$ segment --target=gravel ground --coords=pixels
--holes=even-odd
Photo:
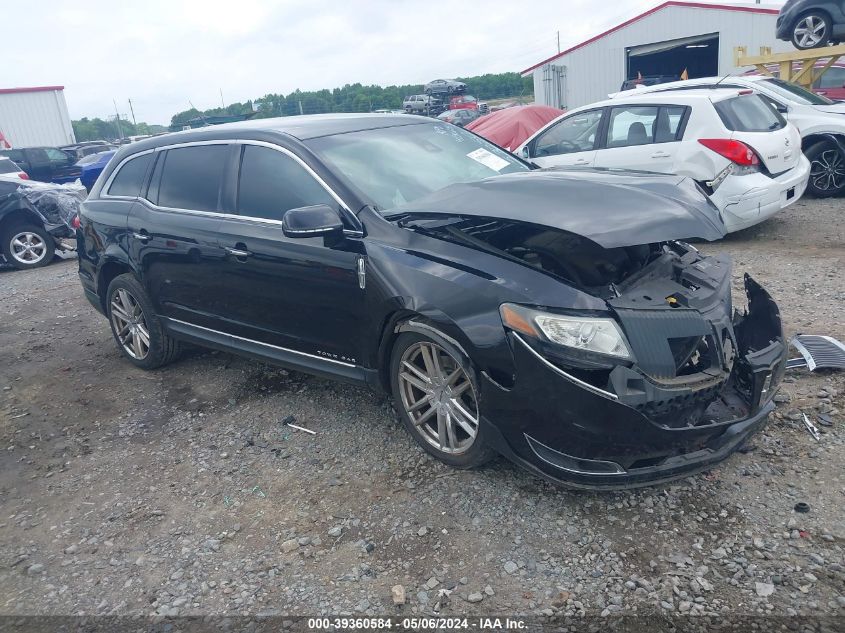
[[[178,363],[153,373],[143,373],[121,360],[106,323],[84,300],[72,260],[34,271],[0,271],[0,614],[158,614],[475,614],[504,613],[608,616],[612,614],[845,615],[845,425],[845,374],[788,372],[772,422],[743,451],[707,473],[664,486],[611,494],[573,492],[546,484],[501,459],[477,471],[453,471],[426,456],[401,429],[385,396],[214,352],[190,349]],[[763,225],[701,248],[708,252],[729,252],[735,259],[735,290],[741,299],[741,273],[748,270],[779,302],[787,331],[829,334],[845,340],[845,218],[842,202],[807,199]],[[799,423],[801,411],[831,420],[817,443]],[[292,415],[315,436],[283,426],[282,419]],[[808,514],[792,510],[799,500],[810,504]]]

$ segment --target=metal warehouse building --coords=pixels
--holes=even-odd
[[[8,144],[15,148],[40,146],[60,146],[74,143],[75,139],[65,99],[63,86],[44,86],[37,87],[0,89],[0,132]]]
[[[734,66],[734,48],[745,45],[749,54],[757,54],[761,46],[769,46],[774,53],[793,50],[791,44],[774,38],[778,8],[770,6],[667,1],[592,38],[522,71],[523,76],[533,75],[535,99],[537,103],[562,108],[573,108],[607,98],[608,93],[619,91],[624,80],[653,76],[672,76],[679,78],[685,69],[689,78],[740,73],[745,71]]]

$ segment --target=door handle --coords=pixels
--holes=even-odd
[[[229,254],[237,258],[244,258],[249,257],[252,253],[248,250],[230,247],[224,247],[224,250]]]
[[[574,165],[584,165],[589,164],[590,161],[586,159],[577,159],[574,163]]]
[[[669,153],[658,151],[651,155],[651,158],[667,158],[671,156]]]
[[[139,231],[131,233],[133,237],[143,243],[147,243],[151,238],[149,234],[144,228]]]

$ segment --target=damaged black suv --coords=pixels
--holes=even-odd
[[[731,298],[731,266],[728,258],[703,256],[681,238],[719,239],[725,232],[717,211],[691,180],[650,174],[532,170],[522,161],[460,128],[409,115],[325,115],[253,121],[184,132],[141,141],[119,150],[83,204],[78,239],[80,276],[86,296],[108,318],[119,349],[135,365],[148,370],[173,360],[182,340],[238,353],[311,373],[367,385],[390,392],[405,427],[426,451],[456,468],[477,466],[499,453],[546,479],[586,488],[619,488],[666,480],[701,470],[726,457],[767,420],[786,354],[777,305],[759,285],[746,275],[747,309],[735,312]]]

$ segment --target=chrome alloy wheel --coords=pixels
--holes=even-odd
[[[794,38],[802,48],[812,48],[818,45],[824,38],[826,34],[826,25],[824,21],[821,17],[814,15],[808,15],[799,21],[794,28]]]
[[[838,149],[830,149],[821,153],[812,161],[811,165],[810,178],[815,188],[821,191],[837,191],[845,186],[845,160]]]
[[[37,234],[29,231],[23,231],[11,237],[10,246],[10,252],[13,258],[22,264],[29,265],[37,264],[43,260],[46,255],[48,250],[47,245],[43,239]]]
[[[399,385],[402,404],[411,421],[425,440],[441,452],[456,455],[466,452],[473,444],[478,434],[479,420],[477,397],[473,386],[465,371],[449,353],[437,344],[421,340],[407,348],[401,358],[399,369]]]
[[[125,352],[134,359],[143,360],[149,354],[150,341],[149,330],[141,307],[137,300],[125,288],[119,288],[113,295],[111,303],[111,322],[117,337]]]

